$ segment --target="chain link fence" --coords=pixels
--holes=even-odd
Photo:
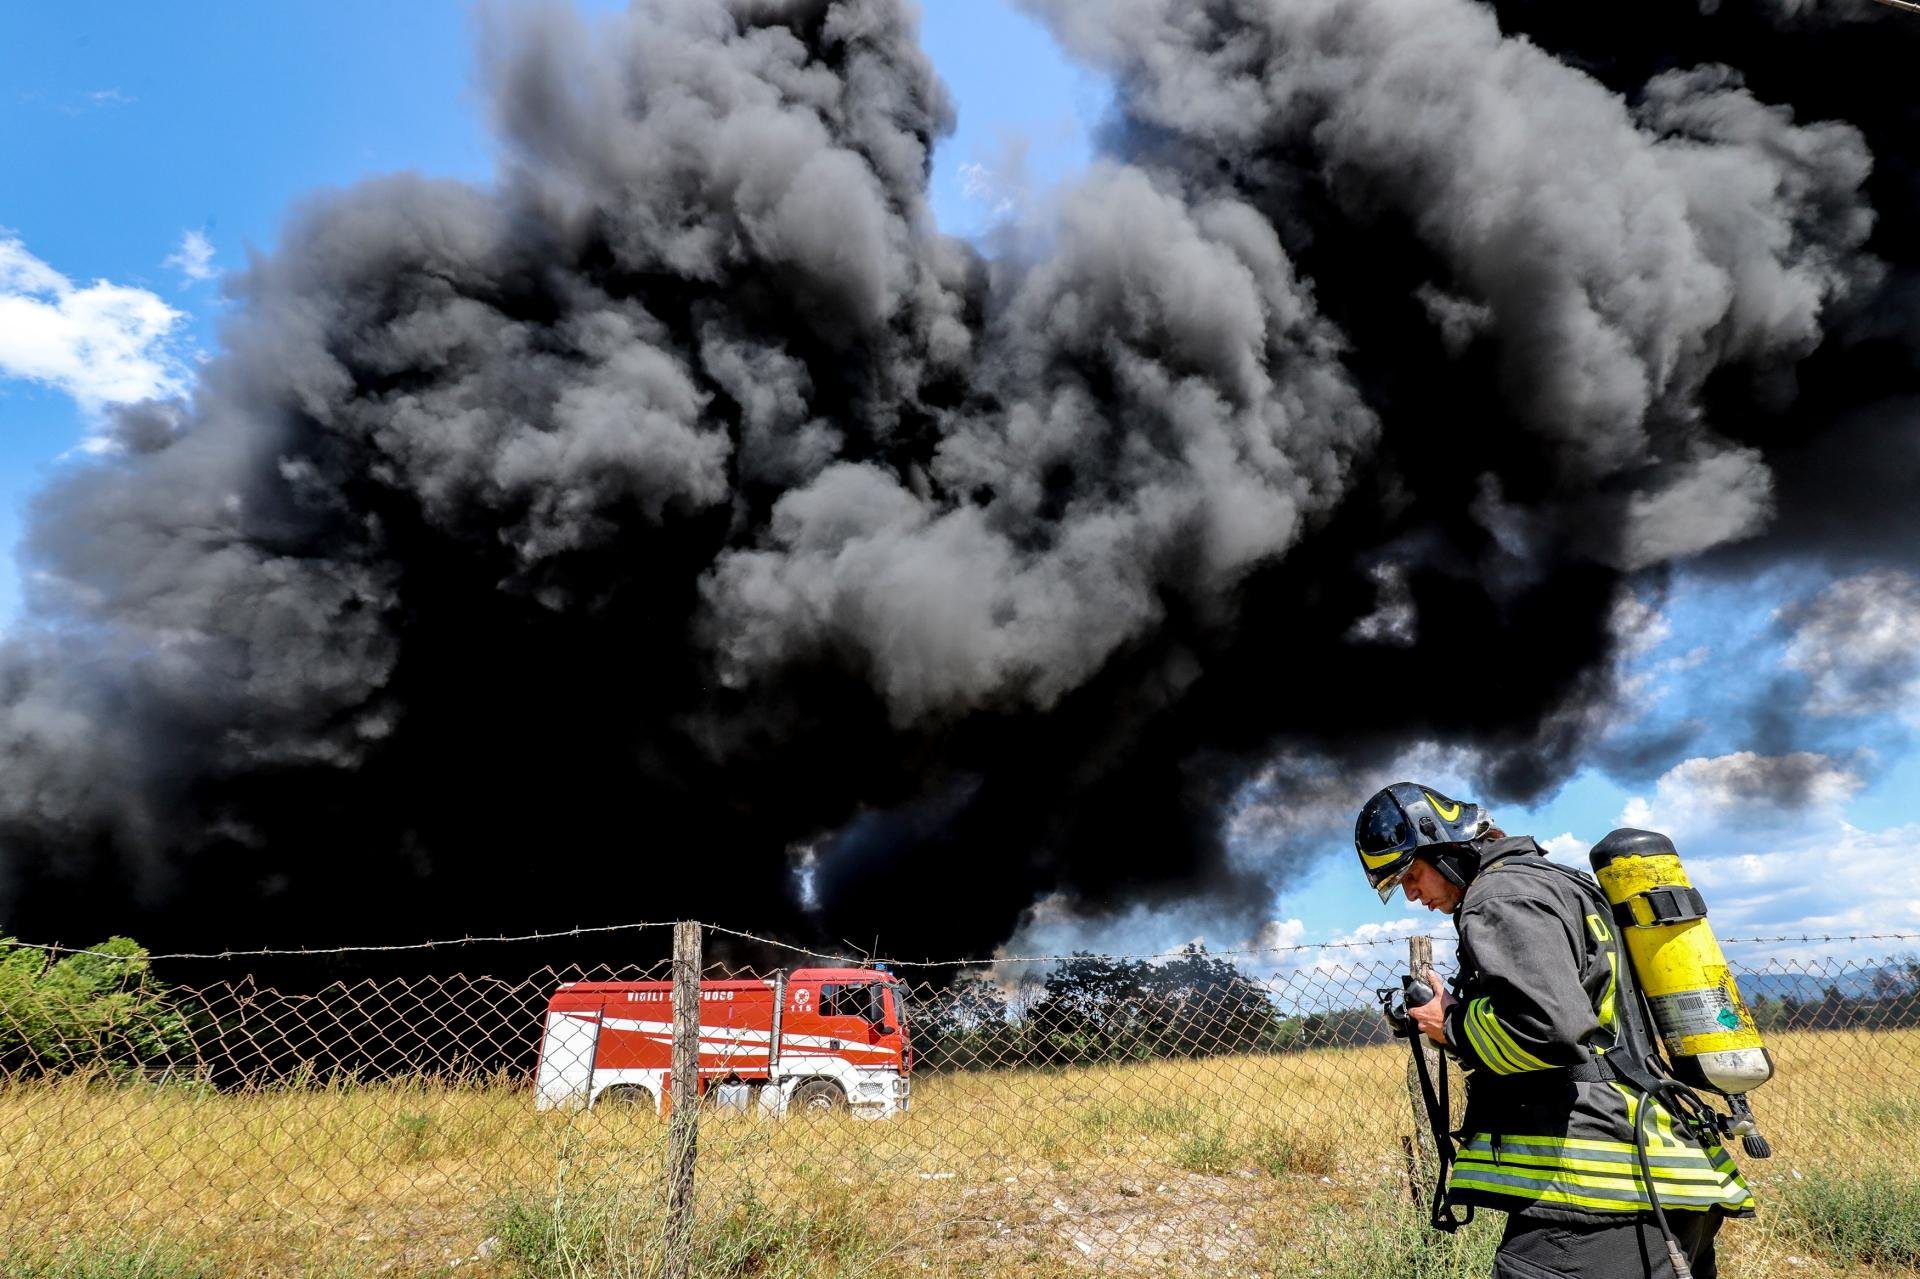
[[[442,975],[292,982],[287,959],[274,960],[277,988],[249,975],[262,956],[198,959],[199,981],[123,942],[77,953],[7,944],[0,968],[0,1274],[321,1276],[992,1275],[1218,1275],[1283,1273],[1308,1234],[1387,1199],[1410,1203],[1422,1191],[1406,1044],[1389,1039],[1375,996],[1407,969],[1406,939],[1371,944],[1145,958],[1083,955],[878,969],[857,961],[802,954],[758,970],[704,965],[698,1105],[673,1108],[672,965],[511,972],[511,948],[456,950]],[[1920,1120],[1920,938],[1835,938],[1734,946],[1735,971],[1779,1065],[1755,1107],[1781,1159],[1822,1158]],[[675,1153],[694,1170],[691,1200],[674,1200]],[[636,928],[635,952],[664,953],[665,934]]]

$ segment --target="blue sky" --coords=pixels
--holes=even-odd
[[[271,249],[287,212],[312,192],[402,168],[484,182],[493,163],[486,118],[471,82],[473,22],[467,5],[446,0],[249,3],[207,0],[187,8],[72,0],[0,7],[0,289],[0,547],[17,543],[30,497],[57,468],[79,464],[105,396],[189,382],[197,358],[216,344],[223,313],[218,276]],[[1903,850],[1920,838],[1920,754],[1909,745],[1917,704],[1900,693],[1866,705],[1834,694],[1835,663],[1888,661],[1887,653],[1814,652],[1793,606],[1829,585],[1810,570],[1726,585],[1683,576],[1631,621],[1648,640],[1632,650],[1624,729],[1700,724],[1686,748],[1648,777],[1621,782],[1590,768],[1537,808],[1498,814],[1509,829],[1557,838],[1569,857],[1628,817],[1665,824],[1683,839],[1729,930],[1747,932],[1920,930],[1920,876]],[[960,129],[937,156],[933,204],[946,230],[976,237],[1043,204],[1045,190],[1086,164],[1108,93],[1098,79],[1068,66],[1036,24],[998,0],[929,0],[925,43],[959,103]],[[1438,923],[1375,901],[1351,866],[1340,819],[1328,813],[1313,828],[1325,854],[1277,893],[1269,940],[1313,942]],[[1766,762],[1804,753],[1811,798],[1791,810],[1752,805],[1728,783],[1750,758]],[[145,335],[126,350],[77,370],[46,349],[47,325],[114,325]],[[1796,707],[1821,705],[1792,743],[1769,742],[1743,714],[1755,680],[1776,680]],[[1177,912],[1124,920],[1104,932],[1117,948],[1162,948],[1208,930],[1206,919]],[[1439,744],[1406,763],[1430,771],[1420,779],[1470,796]],[[1100,940],[1049,921],[1044,911],[1024,940],[1036,946]],[[18,615],[21,577],[11,557],[0,557],[0,619]],[[8,363],[7,305],[13,305],[15,350]]]

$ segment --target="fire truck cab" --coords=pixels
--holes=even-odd
[[[847,1111],[859,1117],[880,1118],[905,1113],[909,1102],[911,1061],[904,985],[880,968],[804,968],[766,980],[704,981],[700,993],[699,1094],[719,1107],[768,1113]],[[590,1107],[604,1100],[622,1100],[665,1112],[670,1094],[674,1014],[671,982],[574,982],[561,985],[549,1001],[536,1081],[536,1106],[541,1109]]]

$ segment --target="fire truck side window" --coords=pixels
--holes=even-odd
[[[876,1022],[884,1019],[885,1013],[880,987],[870,984],[848,985],[825,984],[821,988],[819,1009],[822,1016],[835,1017],[854,1017]]]

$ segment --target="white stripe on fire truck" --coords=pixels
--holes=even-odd
[[[849,1044],[842,1038],[839,1049],[834,1049],[834,1037],[783,1033],[781,1037],[782,1051],[808,1047],[840,1051],[863,1051],[892,1055],[890,1049],[869,1045]],[[725,1028],[717,1030],[702,1027],[701,1038],[703,1046],[711,1043],[723,1046],[756,1044],[764,1047],[771,1043],[771,1031]],[[673,1030],[672,1022],[606,1018],[602,1025],[617,1030],[638,1032],[653,1038],[671,1039]]]

